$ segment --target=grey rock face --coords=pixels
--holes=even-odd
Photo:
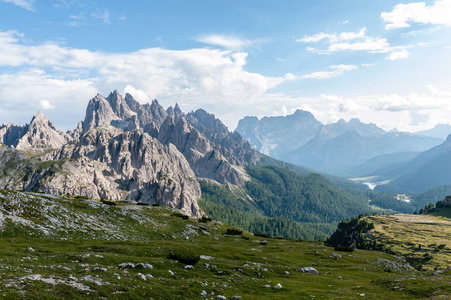
[[[168,117],[162,125],[158,134],[158,139],[164,144],[174,144],[180,152],[182,152],[185,157],[198,177],[210,178],[224,184],[229,183],[237,185],[243,184],[247,179],[244,173],[239,167],[232,164],[220,152],[221,148],[217,146],[209,140],[189,123],[183,116],[179,120],[175,125],[173,117]]]
[[[80,194],[95,198],[103,198],[113,200],[133,200],[151,204],[157,203],[179,209],[191,215],[200,216],[200,210],[197,204],[197,200],[201,195],[200,187],[195,175],[183,155],[172,145],[164,146],[156,139],[141,131],[127,132],[111,127],[103,130],[91,129],[82,136],[79,143],[74,147],[62,148],[54,157],[60,160],[67,159],[63,165],[61,175],[69,172],[70,176],[58,175],[53,176],[48,185],[41,187],[45,192]],[[86,188],[80,190],[80,186]],[[57,186],[56,190],[50,190]]]
[[[83,133],[91,128],[102,126],[109,126],[113,120],[121,120],[114,112],[109,102],[102,95],[98,94],[94,98],[89,101],[86,111],[85,119],[83,123]]]
[[[24,126],[18,126],[11,123],[7,125],[0,126],[0,140],[6,145],[22,150],[42,150],[46,149],[59,148],[66,144],[70,136],[63,132],[56,129],[56,128],[42,113],[38,112],[33,118],[30,123]]]
[[[137,119],[139,122],[140,127],[144,128],[147,125],[152,123],[158,129],[164,121],[168,115],[164,108],[159,104],[157,100],[153,100],[151,104],[147,103],[143,105],[134,99],[132,95],[126,93],[125,101],[130,109],[137,115]]]
[[[209,140],[217,146],[217,149],[231,164],[236,165],[246,164],[253,165],[258,161],[258,157],[248,142],[242,138],[240,134],[236,132],[231,133],[223,123],[212,114],[207,113],[204,109],[198,109],[197,111],[187,114],[186,118],[190,124],[205,136]]]

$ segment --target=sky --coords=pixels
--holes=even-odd
[[[178,103],[185,113],[202,107],[223,121],[233,131],[244,116],[278,116],[290,114],[299,109],[310,111],[324,124],[357,118],[366,123],[374,123],[386,130],[395,129],[412,132],[432,128],[436,124],[451,123],[451,0],[417,2],[397,0],[364,1],[360,0],[288,0],[284,1],[248,0],[87,1],[83,0],[0,0],[0,123],[26,124],[40,110],[59,128],[66,130],[74,128],[83,119],[88,101],[98,93],[106,96],[116,88],[122,95],[129,93],[143,104],[155,99],[166,108]]]

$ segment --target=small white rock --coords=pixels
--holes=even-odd
[[[208,296],[207,292],[204,290],[201,291],[201,296],[206,297]]]
[[[32,252],[36,251],[31,247],[28,247],[27,250],[31,252]]]
[[[194,269],[195,268],[191,265],[185,265],[184,269],[188,269],[186,270],[190,269]]]
[[[282,289],[282,285],[279,283],[275,285],[274,288],[277,289]]]
[[[215,299],[222,300],[226,300],[227,298],[225,296],[219,295],[215,297],[217,298]]]

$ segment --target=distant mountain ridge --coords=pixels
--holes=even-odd
[[[395,166],[378,174],[380,179],[393,178],[388,186],[383,186],[383,190],[390,190],[390,186],[395,190],[401,189],[412,192],[422,192],[436,186],[443,185],[451,183],[451,135],[449,135],[445,142],[429,150],[423,152],[408,161]]]
[[[446,139],[451,132],[451,125],[447,124],[438,124],[433,127],[433,128],[426,130],[416,132],[415,134],[444,139]]]
[[[349,121],[341,120],[335,123],[325,125],[320,122],[309,112],[298,110],[293,114],[283,117],[265,117],[259,120],[255,117],[246,117],[240,120],[236,130],[259,151],[275,158],[316,170],[337,175],[343,175],[353,168],[377,156],[405,152],[419,152],[427,150],[441,143],[443,140],[436,138],[400,132],[387,132],[373,124],[366,124],[355,118]]]

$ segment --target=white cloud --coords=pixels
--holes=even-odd
[[[321,71],[308,74],[301,77],[301,78],[306,79],[326,79],[342,75],[346,72],[352,71],[358,69],[358,67],[354,65],[331,65],[333,66],[329,66],[330,71]]]
[[[314,43],[318,42],[322,40],[328,40],[329,43],[335,43],[341,41],[347,41],[356,39],[364,37],[367,30],[364,26],[357,32],[343,32],[337,35],[338,34],[333,34],[323,33],[323,32],[309,36],[307,35],[300,39],[296,39],[295,41],[297,42],[308,43]]]
[[[34,11],[35,9],[33,5],[34,1],[35,0],[1,0],[7,3],[10,3],[25,9],[30,11]]]
[[[388,42],[385,38],[375,38],[367,37],[362,41],[351,43],[347,42],[331,44],[327,50],[331,52],[342,51],[346,50],[359,51],[366,51],[375,53],[386,52],[390,51],[390,46]]]
[[[391,12],[385,12],[381,13],[381,18],[388,23],[385,27],[387,29],[403,28],[410,27],[409,22],[428,24],[435,24],[451,26],[451,0],[441,0],[433,2],[435,3],[428,6],[423,2],[418,2],[406,4],[397,4]]]
[[[45,100],[41,100],[40,103],[41,107],[46,110],[53,109],[56,107],[49,102],[51,101]]]
[[[250,47],[258,46],[265,41],[261,39],[257,40],[253,40],[245,39],[233,36],[222,35],[216,34],[210,34],[212,35],[207,35],[200,37],[195,40],[199,41],[199,42],[232,50],[241,50]]]
[[[325,39],[330,41],[331,42],[337,41],[337,36],[334,34],[329,34],[321,32],[321,33],[316,34],[309,36],[307,36],[307,35],[300,39],[297,39],[294,41],[298,42],[309,43],[313,43],[318,42]]]
[[[364,28],[361,28],[359,32],[345,32],[341,33],[338,37],[338,40],[343,41],[353,40],[359,38],[365,37],[365,34],[367,30],[364,26]]]
[[[98,93],[106,94],[115,89],[131,93],[139,100],[145,102],[157,97],[164,106],[174,105],[175,100],[187,111],[201,107],[224,117],[225,121],[232,120],[237,121],[243,103],[256,101],[270,89],[285,81],[296,79],[292,73],[279,77],[270,77],[244,70],[248,53],[214,49],[196,49],[176,51],[158,48],[143,49],[127,53],[115,53],[93,52],[88,50],[68,48],[52,43],[29,46],[22,43],[22,35],[14,31],[0,32],[0,66],[14,66],[0,75],[0,120],[28,122],[27,115],[32,116],[37,110],[52,106],[56,107],[49,111],[49,118],[61,127],[68,128],[75,127],[78,120],[82,120],[87,101]],[[67,118],[61,117],[63,110],[70,111]],[[18,110],[17,107],[27,107],[27,110]],[[42,98],[49,102],[42,102]]]
[[[282,62],[286,62],[286,60],[278,57],[277,56],[276,61]]]
[[[310,36],[305,36],[304,38],[296,40],[297,42],[310,43],[314,43],[323,40],[327,40],[328,47],[324,49],[320,49],[311,47],[307,47],[306,50],[320,54],[330,54],[341,51],[361,51],[371,53],[387,53],[391,54],[386,59],[394,60],[408,57],[409,53],[404,49],[413,47],[413,45],[401,46],[391,46],[386,38],[366,36],[367,29],[364,27],[357,32],[343,32],[339,34],[329,34],[321,33]]]
[[[450,93],[438,91],[435,87],[428,85],[426,91],[422,93],[412,93],[405,95],[399,94],[371,95],[355,97],[346,97],[335,95],[329,95],[325,94],[314,97],[289,97],[282,95],[272,96],[267,94],[266,97],[274,97],[275,103],[271,110],[267,109],[261,112],[256,108],[254,114],[260,117],[273,114],[271,112],[278,111],[281,115],[280,105],[283,103],[289,113],[293,113],[297,109],[306,110],[312,112],[317,119],[324,123],[331,123],[343,119],[348,120],[357,116],[362,122],[369,123],[374,123],[388,131],[395,127],[402,131],[413,132],[433,127],[436,123],[449,123],[449,116],[451,113]],[[417,116],[421,116],[420,120]]]
[[[410,54],[406,49],[402,49],[402,50],[390,53],[390,55],[386,58],[389,60],[393,60],[391,61],[403,59],[407,58]]]

